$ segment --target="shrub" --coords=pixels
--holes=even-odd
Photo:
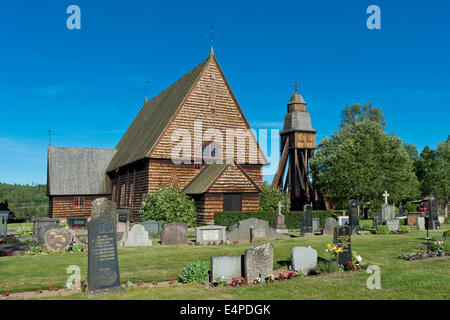
[[[142,221],[150,219],[160,221],[164,223],[175,222],[184,223],[191,227],[195,226],[197,214],[194,200],[182,192],[182,191],[169,185],[167,186],[158,188],[157,192],[148,195],[146,200],[142,204],[140,211]]]
[[[269,185],[267,182],[264,182],[262,186],[262,191],[259,196],[259,207],[261,211],[278,211],[278,203],[281,202],[283,206],[283,211],[289,211],[284,207],[287,200],[287,208],[290,208],[290,200],[287,195],[285,199],[285,193],[277,187]]]
[[[10,236],[6,236],[4,239],[4,243],[9,244],[15,243],[16,241],[16,237],[13,235],[8,235]]]
[[[360,225],[362,229],[367,230],[371,230],[373,226],[373,220],[360,220]]]
[[[376,231],[375,229],[376,234],[389,234],[390,232],[389,227],[385,225],[379,225],[378,227],[377,225]]]
[[[72,251],[77,252],[82,252],[83,250],[83,244],[79,243],[77,243],[72,246]]]
[[[411,230],[409,226],[403,226],[401,227],[400,228],[400,232],[407,233],[409,233]]]
[[[450,229],[446,230],[443,232],[443,237],[450,237]]]
[[[316,271],[327,273],[332,273],[337,272],[339,271],[339,267],[337,264],[330,262],[319,262],[316,267]]]
[[[39,246],[30,246],[29,249],[29,253],[34,255],[35,254],[39,254],[41,250],[41,247]]]
[[[197,262],[188,264],[183,270],[182,274],[178,278],[184,283],[197,283],[202,284],[207,281],[208,277],[208,272],[209,268],[208,264],[198,261]]]
[[[21,236],[31,236],[33,232],[32,230],[32,226],[30,225],[22,225],[17,229],[16,234],[16,235]]]

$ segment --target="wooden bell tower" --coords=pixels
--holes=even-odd
[[[306,103],[298,92],[296,87],[296,91],[290,100],[287,106],[287,113],[284,119],[284,129],[280,132],[281,140],[281,156],[279,164],[273,180],[272,185],[289,192],[291,203],[291,210],[296,211],[302,211],[305,204],[311,204],[313,200],[317,200],[317,194],[313,189],[309,176],[309,159],[314,158],[315,146],[315,140],[317,131],[312,128],[310,116],[306,109]]]

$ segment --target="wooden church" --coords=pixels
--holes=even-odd
[[[220,211],[257,211],[259,207],[259,194],[262,184],[262,167],[267,161],[253,134],[248,134],[249,125],[221,69],[211,48],[208,58],[202,62],[150,101],[146,100],[144,105],[122,138],[114,149],[72,148],[48,147],[47,192],[49,199],[49,217],[64,218],[71,216],[90,216],[91,201],[99,197],[106,197],[117,203],[118,209],[126,209],[130,211],[132,221],[140,221],[139,210],[148,193],[155,193],[159,187],[170,184],[181,189],[195,200],[198,215],[197,220],[199,225],[210,223],[214,220],[214,213]],[[191,161],[174,161],[173,151],[179,142],[172,139],[178,130],[189,136]],[[235,132],[247,132],[248,145],[256,145],[256,154],[250,154],[251,148],[240,148],[237,143],[225,143],[228,130]],[[223,143],[218,143],[216,139],[207,139],[211,129],[223,137]],[[196,125],[201,122],[201,140],[195,135]],[[243,138],[236,135],[234,139]]]

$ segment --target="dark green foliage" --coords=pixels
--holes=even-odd
[[[450,229],[446,230],[443,232],[443,237],[450,237]]]
[[[290,206],[290,201],[289,196],[285,197],[285,193],[281,191],[278,187],[271,186],[265,181],[262,186],[262,191],[259,196],[259,207],[261,211],[278,211],[278,203],[281,202],[282,206],[282,211],[286,211],[285,200],[287,203],[287,208],[291,207]]]
[[[238,221],[250,218],[256,218],[268,221],[271,227],[273,223],[274,217],[277,213],[276,211],[260,211],[256,212],[215,212],[215,224],[229,227],[230,226]],[[297,212],[292,211],[284,213],[285,219],[285,223],[288,229],[297,229],[301,227],[300,222],[303,217],[303,212]],[[322,211],[318,210],[313,211],[313,218],[320,218],[320,226],[322,227],[325,219],[329,217],[335,217],[341,214],[343,212],[339,210]]]
[[[343,111],[341,115],[341,127],[352,125],[354,125],[359,122],[365,120],[370,120],[380,124],[383,129],[386,124],[385,118],[380,108],[373,108],[373,104],[366,103],[363,107],[359,104],[355,104],[351,107],[347,105]]]
[[[143,204],[140,210],[142,222],[150,219],[160,221],[164,223],[177,222],[184,223],[193,228],[196,224],[197,213],[194,201],[180,190],[168,185],[169,186],[159,187],[157,193],[149,194]]]
[[[209,268],[208,264],[203,262],[197,261],[198,262],[188,264],[183,270],[182,274],[178,277],[184,283],[197,283],[202,284],[206,282],[208,278],[208,272]]]
[[[25,219],[28,212],[31,217],[43,217],[48,215],[48,199],[46,196],[46,185],[21,185],[17,184],[13,185],[4,183],[0,183],[0,203],[8,199],[10,210],[20,219]]]

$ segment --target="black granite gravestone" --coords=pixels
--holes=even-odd
[[[403,204],[400,204],[398,210],[398,215],[396,216],[401,217],[405,216],[404,215],[404,209],[402,205]]]
[[[352,232],[356,232],[359,231],[360,227],[359,222],[358,201],[353,199],[349,201],[349,223],[352,228]]]
[[[87,227],[87,218],[83,217],[68,217],[67,220],[67,224],[72,228],[78,227],[79,228],[83,228]]]
[[[342,225],[344,226],[339,226],[334,229],[334,243],[339,247],[343,247],[343,252],[338,254],[338,265],[345,265],[352,260],[351,239],[352,229],[350,225]]]
[[[438,211],[437,202],[435,198],[430,198],[428,201],[428,210],[429,218],[427,224],[426,222],[427,229],[432,230],[440,228],[440,223],[438,217]]]
[[[117,247],[115,225],[113,219],[103,216],[92,219],[89,224],[88,239],[89,243],[88,258],[88,297],[124,292],[120,285],[120,277],[117,252]]]
[[[312,206],[308,204],[307,203],[304,207],[303,214],[302,229],[301,231],[302,235],[308,234],[312,234],[313,232],[313,225]]]

